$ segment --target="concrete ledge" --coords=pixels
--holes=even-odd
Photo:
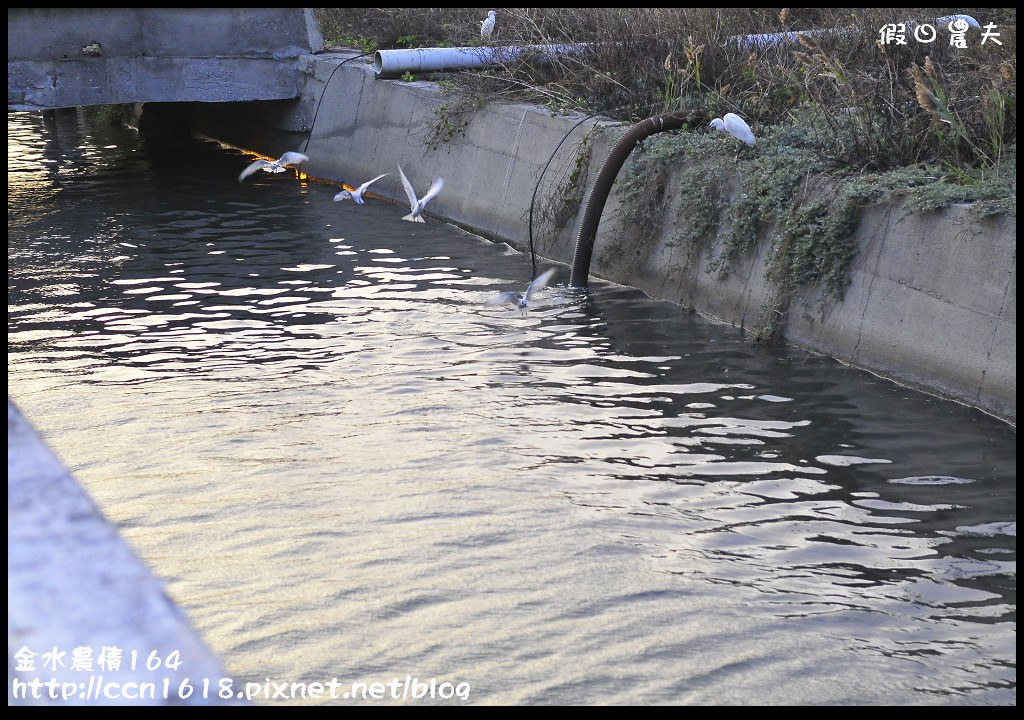
[[[8,60],[54,61],[81,58],[85,47],[98,44],[103,57],[239,57],[292,58],[308,52],[318,52],[323,49],[323,41],[311,10],[300,8],[8,8]]]
[[[162,8],[142,9],[120,8],[16,8],[8,10],[8,110],[31,110],[139,102],[219,102],[297,98],[304,78],[297,65],[298,56],[323,49],[323,41],[309,8]]]
[[[8,413],[8,705],[186,705],[224,704],[217,685],[226,673],[191,628],[185,615],[169,600],[161,584],[120,538],[117,532],[9,399]],[[120,647],[123,652],[119,670],[99,663],[102,649]],[[72,656],[80,648],[90,648],[91,670],[75,669]],[[25,686],[34,681],[53,682],[53,697],[48,686]],[[52,665],[45,653],[65,653]],[[180,666],[168,669],[163,662],[179,658]],[[202,697],[204,678],[210,679],[208,697]],[[132,652],[137,653],[136,668],[131,669]],[[36,670],[21,670],[27,660]],[[153,697],[148,697],[148,683],[153,684]],[[181,684],[187,679],[192,691]]]
[[[30,110],[139,102],[221,102],[296,98],[301,92],[302,78],[294,64],[271,59],[163,58],[113,58],[56,62],[8,62],[9,86],[8,104],[10,110]]]

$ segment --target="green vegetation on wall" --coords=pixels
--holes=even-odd
[[[1016,213],[1016,10],[1012,8],[960,8],[984,27],[966,31],[964,48],[955,47],[946,35],[932,44],[916,41],[912,29],[952,11],[923,8],[508,8],[499,10],[495,34],[488,42],[500,45],[586,44],[586,50],[547,58],[524,53],[512,64],[450,75],[443,85],[452,98],[440,108],[428,144],[434,149],[464,133],[474,111],[488,102],[531,102],[557,112],[597,113],[628,123],[673,110],[705,111],[712,117],[735,111],[748,121],[758,140],[753,148],[703,126],[649,138],[634,153],[615,186],[625,224],[635,231],[638,254],[659,236],[683,252],[685,267],[714,247],[713,259],[702,270],[725,278],[759,242],[769,247],[768,277],[779,289],[758,335],[768,339],[792,292],[819,284],[830,298],[842,299],[854,253],[853,237],[863,206],[897,198],[906,212],[927,212],[958,203],[971,203],[975,218]],[[370,38],[381,47],[478,45],[482,9],[355,8],[317,11],[326,36]],[[581,178],[586,178],[589,146],[581,146],[578,161],[544,207],[543,218],[560,229],[576,213]],[[797,42],[761,45],[747,40],[758,33],[797,33]],[[890,25],[907,29],[906,43],[882,42],[882,29]]]

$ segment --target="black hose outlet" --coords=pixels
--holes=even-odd
[[[600,170],[586,201],[586,207],[580,226],[575,247],[570,282],[571,287],[586,288],[598,225],[613,184],[623,164],[640,141],[656,133],[679,129],[688,123],[708,121],[706,112],[684,110],[651,117],[634,125],[615,143]]]

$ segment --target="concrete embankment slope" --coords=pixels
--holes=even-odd
[[[435,176],[443,177],[447,185],[430,207],[433,214],[492,239],[527,247],[531,202],[537,189],[532,230],[539,255],[569,264],[584,195],[624,125],[580,116],[556,116],[537,106],[491,104],[475,111],[459,112],[456,100],[435,83],[375,79],[368,58],[337,65],[352,54],[306,56],[300,60],[308,75],[304,98],[294,102],[191,105],[192,126],[202,133],[273,156],[297,148],[311,130],[304,170],[316,177],[356,184],[386,171],[393,174],[373,187],[380,194],[405,203],[395,168],[400,163],[416,188],[425,190]],[[1015,217],[978,222],[968,219],[963,205],[924,215],[908,215],[897,205],[883,203],[865,209],[857,232],[851,284],[842,301],[829,300],[815,287],[790,300],[780,326],[781,335],[789,342],[937,394],[969,404],[1015,422],[1016,394],[1015,335]],[[677,302],[736,326],[749,328],[775,309],[778,290],[766,276],[771,252],[768,241],[739,259],[728,278],[703,270],[723,249],[716,239],[696,260],[672,242],[674,220],[665,222],[654,242],[638,243],[636,231],[622,218],[613,192],[597,235],[592,274]],[[676,218],[675,210],[666,206],[665,218]],[[591,154],[579,160],[585,146]]]
[[[8,409],[8,705],[130,705],[235,704],[237,697],[222,698],[224,670],[191,628],[185,615],[169,600],[161,584],[119,536],[117,532],[9,399]]]

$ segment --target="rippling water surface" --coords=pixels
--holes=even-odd
[[[331,202],[337,188],[304,182],[292,172],[235,180],[251,157],[207,141],[170,149],[127,130],[9,113],[9,393],[157,574],[237,681],[386,681],[407,676],[469,683],[476,703],[1015,703],[1015,429],[979,412],[908,390],[800,351],[754,347],[726,328],[624,288],[596,282],[586,298],[568,291],[564,267],[526,315],[482,303],[497,290],[526,288],[529,258],[431,219],[424,226],[400,221],[407,210],[371,197],[365,206]],[[432,179],[422,168],[409,174],[417,188]]]

